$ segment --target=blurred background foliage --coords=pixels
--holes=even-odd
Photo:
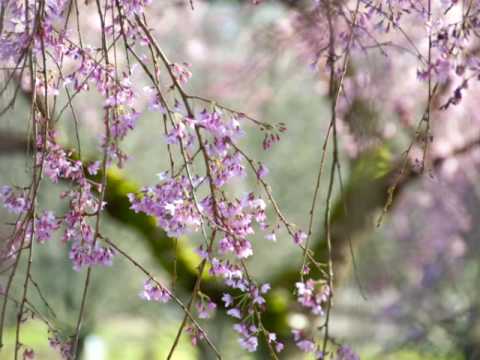
[[[477,215],[479,211],[477,173],[468,154],[460,155],[458,169],[469,168],[468,174],[459,170],[450,178],[435,174],[421,178],[409,170],[397,185],[396,197],[380,228],[375,227],[400,164],[402,151],[408,146],[409,135],[399,131],[392,139],[378,137],[390,120],[365,101],[357,100],[344,120],[360,138],[376,142],[366,150],[351,156],[341,151],[343,190],[336,186],[332,216],[334,252],[337,281],[334,310],[331,321],[333,338],[350,345],[360,353],[362,359],[428,360],[477,359],[480,337],[478,288],[479,256]],[[281,142],[265,153],[261,146],[263,135],[250,128],[242,144],[247,153],[266,164],[270,171],[268,179],[280,207],[294,223],[305,228],[329,115],[329,101],[323,84],[290,42],[276,40],[287,24],[280,19],[289,17],[288,2],[270,2],[258,7],[247,6],[239,1],[213,1],[208,3],[198,2],[194,13],[182,4],[171,3],[158,11],[155,26],[159,41],[171,59],[192,63],[193,78],[188,86],[189,92],[212,98],[270,123],[284,121],[288,129]],[[130,212],[126,194],[156,181],[156,175],[168,165],[160,118],[147,111],[121,147],[132,157],[124,169],[113,169],[108,174],[108,216],[102,220],[103,232],[170,285],[175,262],[178,280],[173,284],[180,297],[186,299],[193,284],[199,259],[194,250],[201,241],[194,237],[169,240],[150,218]],[[146,303],[138,297],[144,277],[118,256],[112,267],[94,271],[82,337],[84,360],[164,359],[183,315],[175,306]],[[315,328],[320,322],[303,314],[293,301],[292,291],[301,263],[301,254],[284,232],[275,245],[260,237],[254,241],[256,256],[248,262],[254,277],[277,287],[268,298],[270,309],[266,316],[266,325],[288,341],[288,325],[298,328]],[[50,311],[34,290],[32,302],[57,326],[70,332],[75,323],[84,274],[72,270],[66,247],[58,239],[35,249],[40,255],[34,265],[33,277],[55,313]],[[3,138],[0,154],[0,183],[24,184],[29,174],[24,139],[29,130],[23,121],[28,110],[27,101],[20,100],[11,116],[0,123]],[[93,97],[77,99],[85,109],[79,116],[82,160],[88,162],[99,158],[98,136],[101,120]],[[227,359],[267,358],[265,353],[247,355],[237,344],[231,321],[219,310],[213,320],[201,322]],[[59,356],[49,348],[45,326],[33,318],[24,326],[25,343],[36,350],[39,359],[55,359]],[[193,347],[185,334],[174,359],[208,359],[212,356],[204,346]],[[322,223],[324,208],[320,205],[314,226],[314,249],[321,260],[326,257]],[[44,208],[61,211],[64,205],[57,201],[59,189],[44,182],[40,202]],[[58,123],[60,138],[65,147],[75,149],[73,120]],[[218,301],[223,290],[214,279],[206,277],[203,290]],[[254,178],[247,178],[230,187],[233,192],[243,193],[248,188],[261,189]],[[13,319],[9,319],[11,326],[6,335],[6,359],[10,359],[15,328]],[[303,355],[292,350],[282,354],[281,359],[301,359]],[[3,225],[5,234],[9,221],[7,214],[0,210]],[[318,203],[325,204],[326,191],[322,191]],[[326,175],[320,187],[326,189]]]

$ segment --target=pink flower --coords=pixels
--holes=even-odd
[[[267,338],[269,343],[274,342],[275,342],[277,338],[275,333],[268,333],[268,334]]]
[[[305,233],[302,231],[298,231],[294,234],[293,239],[294,243],[298,245],[303,244],[307,237],[306,233]]]
[[[113,250],[111,248],[96,246],[92,254],[92,264],[94,265],[111,266],[112,264],[113,257],[115,254]]]
[[[194,326],[190,326],[186,328],[186,332],[191,335],[191,341],[194,346],[198,345],[199,342],[205,338],[205,336],[203,332],[196,327]]]
[[[266,283],[261,286],[260,291],[262,294],[266,294],[271,288],[270,284],[268,283]]]
[[[32,348],[26,348],[23,353],[23,359],[26,360],[34,360],[35,358],[35,354]]]
[[[91,265],[91,259],[90,255],[91,251],[91,246],[87,243],[82,244],[79,242],[74,243],[70,251],[69,256],[73,263],[73,267],[75,271],[80,271],[84,267]]]
[[[188,81],[192,76],[192,74],[187,68],[191,67],[191,65],[187,63],[180,64],[176,63],[174,63],[170,65],[172,72],[177,80],[178,81],[182,84],[184,84],[188,82]]]
[[[60,221],[55,218],[53,212],[49,211],[45,211],[38,219],[36,222],[35,233],[36,231],[36,238],[39,243],[43,243],[51,238],[53,231],[57,230],[60,226]]]
[[[296,344],[299,349],[305,352],[313,352],[315,349],[315,345],[312,341],[308,340],[301,340],[296,343]]]
[[[209,301],[206,303],[202,300],[198,303],[196,305],[198,313],[198,317],[201,319],[207,319],[211,317],[212,316],[212,312],[216,309],[217,305],[213,302]]]
[[[131,209],[137,212],[141,212],[155,217],[159,226],[165,230],[169,236],[173,237],[185,234],[190,231],[195,231],[199,229],[201,224],[201,215],[198,211],[197,207],[190,197],[192,185],[187,177],[183,176],[178,178],[167,177],[159,184],[154,187],[149,187],[142,189],[141,193],[137,195],[133,194],[128,195],[131,204]],[[200,180],[197,178],[193,178],[194,184]]]
[[[239,240],[234,242],[235,253],[236,253],[239,258],[243,259],[253,255],[253,251],[250,242],[244,239],[243,240]]]
[[[267,176],[269,172],[268,168],[266,167],[262,164],[260,164],[259,169],[258,167],[257,174],[258,178],[262,179],[263,178]]]
[[[245,349],[249,352],[255,352],[257,348],[258,344],[258,338],[255,336],[251,336],[246,338],[244,337],[240,338],[239,341],[241,347]]]
[[[273,232],[270,233],[265,236],[266,239],[270,241],[275,242],[277,241],[276,234]]]
[[[304,352],[309,352],[313,353],[316,349],[316,345],[315,344],[312,340],[305,338],[303,332],[299,330],[292,330],[293,337],[296,344],[298,348]]]
[[[227,314],[235,318],[241,319],[241,314],[240,310],[236,308],[233,308],[229,310],[228,309]]]
[[[222,300],[224,301],[225,305],[226,308],[230,307],[233,303],[233,297],[229,294],[225,293],[224,295],[223,293]]]
[[[238,323],[240,324],[235,324],[233,327],[233,329],[241,335],[246,337],[249,336],[249,331],[247,327],[244,323]]]
[[[37,160],[38,165],[43,164],[44,173],[48,176],[53,183],[56,183],[63,178],[77,181],[83,178],[82,165],[80,161],[74,161],[70,159],[68,154],[59,145],[55,143],[55,132],[51,132],[47,134],[47,139],[44,144],[43,139],[38,139],[39,141],[38,145],[37,145],[44,154],[38,153]]]
[[[61,340],[59,336],[55,334],[50,333],[49,339],[49,345],[54,349],[60,352],[60,356],[61,355],[63,359],[67,360],[71,358],[72,354],[72,343],[71,341],[67,341]]]
[[[147,279],[144,284],[144,288],[140,296],[142,298],[148,301],[155,301],[159,302],[166,303],[171,300],[171,296],[167,289],[155,282],[151,279]]]
[[[265,303],[265,299],[259,293],[259,292],[258,288],[255,287],[251,292],[252,303],[255,304],[261,305]]]
[[[360,360],[360,358],[350,347],[346,346],[340,346],[337,350],[335,360]]]
[[[76,241],[72,246],[69,256],[73,263],[73,267],[75,271],[80,271],[82,268],[95,265],[110,266],[112,265],[112,260],[114,255],[114,251],[110,248],[100,246],[99,244],[95,244],[95,246],[91,243],[84,241]]]
[[[18,194],[14,192],[12,188],[8,186],[2,186],[0,189],[0,201],[4,202],[4,207],[10,212],[14,214],[20,214],[27,211],[29,207],[29,201],[26,196],[23,192]]]
[[[312,313],[316,315],[323,315],[323,306],[328,300],[330,296],[330,289],[328,285],[321,281],[316,281],[309,279],[305,282],[298,282],[295,284],[297,289],[297,299],[300,304],[305,307],[311,309]]]
[[[284,344],[282,342],[278,342],[275,344],[275,348],[276,352],[280,352],[283,351],[284,347]]]
[[[87,168],[89,174],[92,175],[92,176],[97,174],[99,170],[101,165],[100,161],[96,161],[92,163],[88,166],[88,170]]]

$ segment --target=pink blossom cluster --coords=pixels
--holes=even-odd
[[[2,202],[5,209],[11,213],[17,215],[18,219],[15,224],[15,228],[13,234],[5,243],[0,250],[0,256],[5,259],[15,258],[18,254],[18,250],[21,249],[23,244],[28,244],[31,239],[31,219],[25,215],[30,214],[31,208],[29,194],[24,190],[15,190],[9,186],[2,186],[0,189],[0,202]]]
[[[35,57],[42,58],[46,51],[61,61],[59,66],[66,64],[75,70],[61,69],[48,70],[51,76],[47,78],[39,71],[35,80],[37,96],[53,97],[58,95],[60,87],[71,88],[75,93],[88,92],[92,84],[105,99],[104,106],[108,132],[103,137],[102,146],[107,152],[107,163],[115,159],[120,166],[127,157],[118,146],[118,142],[133,128],[139,115],[133,107],[134,95],[128,73],[117,74],[114,67],[99,61],[97,55],[101,51],[89,45],[81,46],[77,45],[72,34],[55,25],[65,14],[67,1],[48,1],[41,10],[39,2],[27,2],[9,1],[2,10],[11,21],[1,22],[6,25],[0,36],[0,57],[3,64],[18,64],[25,55],[27,47],[31,47]],[[100,204],[96,192],[102,192],[101,185],[92,182],[86,178],[81,161],[76,160],[55,141],[55,132],[49,129],[46,134],[40,133],[35,140],[36,150],[36,165],[52,182],[67,181],[72,184],[72,189],[63,193],[61,197],[69,201],[69,209],[61,221],[51,211],[46,211],[35,220],[35,236],[40,243],[47,241],[63,222],[66,228],[62,239],[71,243],[70,257],[76,270],[95,264],[110,265],[113,257],[113,250],[97,243],[98,230],[94,229],[89,219],[104,209],[104,204]],[[1,194],[1,199],[8,210],[17,214],[26,213],[32,201],[25,195],[16,194],[9,187],[3,187]],[[120,1],[130,17],[143,13],[143,7],[148,1]],[[123,17],[118,15],[106,26],[113,31],[120,29]],[[36,114],[38,126],[45,129],[50,125],[43,118],[43,114]],[[96,173],[99,169],[98,164],[95,168],[89,169],[89,173]],[[24,229],[32,229],[28,220]],[[113,7],[114,2],[108,2],[109,7]],[[30,237],[29,231],[24,231],[25,235]],[[32,16],[41,12],[43,16]]]
[[[69,200],[69,209],[61,220],[51,211],[46,210],[35,216],[33,235],[39,243],[43,243],[51,239],[54,232],[60,228],[61,224],[65,225],[63,240],[71,243],[70,258],[76,271],[91,265],[111,265],[114,253],[112,249],[99,245],[95,240],[95,231],[88,219],[97,211],[101,211],[103,206],[99,209],[97,196],[92,192],[92,184],[84,175],[81,161],[72,160],[69,156],[54,140],[54,134],[50,133],[48,139],[42,139],[38,140],[37,166],[41,167],[45,175],[50,178],[52,182],[56,184],[60,180],[69,181],[76,186],[72,189],[61,194],[61,198]],[[23,233],[26,240],[30,241],[32,233],[32,225],[27,213],[30,209],[28,195],[25,191],[17,192],[7,186],[2,186],[0,193],[0,199],[11,213],[27,216],[27,220],[23,225]]]
[[[203,294],[200,294],[200,299],[197,301],[196,306],[197,311],[199,319],[208,319],[212,317],[214,312],[217,308],[217,304],[214,302],[207,296]]]
[[[55,183],[60,179],[71,181],[76,187],[63,193],[61,197],[69,201],[69,208],[64,217],[65,230],[63,236],[63,241],[72,243],[69,256],[76,271],[91,265],[111,266],[114,252],[110,247],[101,246],[96,240],[96,232],[89,219],[104,208],[104,204],[99,205],[99,200],[94,190],[101,190],[100,184],[96,184],[87,179],[81,162],[72,159],[54,140],[53,131],[49,136],[44,145],[40,143],[38,147],[40,151],[38,157],[38,163],[43,166],[45,174]],[[55,215],[49,211],[48,216],[44,215],[36,229],[38,241],[46,241],[45,235],[51,235],[52,230],[58,229],[60,223],[55,221]]]
[[[258,342],[258,329],[255,325],[251,325],[247,327],[244,323],[234,324],[234,330],[240,335],[239,342],[240,346],[250,352],[254,352],[257,350]]]
[[[10,212],[14,214],[21,214],[27,211],[30,208],[28,196],[24,191],[16,192],[9,186],[4,185],[0,189],[0,201],[2,201],[5,208]]]
[[[316,281],[312,279],[309,279],[304,282],[296,282],[297,299],[300,304],[306,308],[311,310],[313,314],[318,315],[323,315],[324,311],[323,307],[330,298],[330,287],[323,281]]]
[[[335,360],[360,360],[360,359],[359,355],[354,352],[350,347],[346,346],[340,346],[337,350]]]
[[[145,281],[143,290],[140,297],[148,301],[155,301],[165,303],[171,300],[171,296],[168,290],[157,282],[153,281],[151,278]]]
[[[283,344],[277,340],[276,336],[260,326],[260,314],[267,308],[264,296],[271,287],[267,284],[258,287],[246,273],[241,261],[253,255],[253,247],[250,239],[258,230],[268,232],[269,236],[273,233],[267,221],[266,202],[260,197],[251,192],[239,197],[231,198],[226,190],[227,185],[247,175],[247,165],[253,164],[239,148],[236,142],[245,134],[241,127],[243,116],[227,116],[219,110],[208,111],[204,110],[192,116],[186,108],[176,104],[176,112],[177,116],[166,136],[166,144],[173,146],[192,163],[186,170],[186,174],[170,174],[166,172],[160,174],[160,183],[155,186],[143,188],[139,194],[129,194],[132,210],[153,216],[160,227],[166,231],[169,236],[178,236],[191,232],[204,232],[209,227],[217,240],[207,247],[200,246],[199,255],[210,264],[210,274],[222,278],[226,286],[232,289],[241,300],[234,302],[232,294],[225,294],[223,298],[228,314],[240,321],[234,328],[240,336],[239,341],[240,345],[249,351],[255,351],[258,345],[258,334],[268,333],[269,342],[278,352],[283,348]],[[208,318],[217,304],[209,301],[201,300],[196,305],[200,318]],[[188,169],[195,166],[194,158],[199,154],[205,164],[204,173],[196,173]],[[269,172],[265,165],[259,164],[257,168],[252,169],[254,176],[262,180]],[[151,96],[151,109],[165,113],[165,109],[159,97]],[[197,343],[200,338],[198,332],[191,330],[192,342]],[[233,254],[233,260],[226,257]]]
[[[230,114],[218,108],[193,113],[190,102],[184,96],[176,101],[171,110],[154,87],[147,87],[150,110],[160,112],[166,120],[166,141],[170,151],[176,151],[185,162],[177,173],[172,169],[159,174],[160,181],[157,185],[145,187],[137,194],[129,194],[131,209],[154,217],[159,225],[168,235],[177,237],[185,234],[199,232],[210,245],[199,246],[198,253],[210,266],[210,274],[223,279],[225,285],[232,290],[232,294],[226,293],[223,298],[228,315],[240,321],[234,327],[239,336],[239,344],[248,351],[256,351],[259,334],[264,334],[274,352],[280,352],[284,347],[275,334],[270,332],[261,325],[261,315],[266,309],[267,303],[265,297],[270,288],[269,283],[259,286],[247,275],[244,260],[255,254],[251,239],[260,230],[268,240],[276,241],[276,230],[280,227],[270,225],[267,220],[266,201],[252,191],[240,196],[230,195],[228,186],[246,176],[249,168],[260,183],[264,185],[268,170],[264,164],[253,161],[240,149],[238,142],[246,132],[242,128],[247,118],[242,114]],[[280,123],[277,129],[269,125],[253,122],[266,132],[263,147],[267,149],[281,138],[275,131],[282,132],[287,129]],[[208,318],[216,307],[215,303],[201,299],[196,304],[199,318]],[[292,233],[295,244],[303,246],[307,236],[302,230]],[[194,327],[189,327],[193,343],[197,343],[204,335]],[[183,74],[176,67],[173,75],[178,85],[187,80],[178,77]],[[305,306],[311,301],[306,294],[302,294]],[[314,313],[319,315],[318,306],[311,306]]]
[[[42,47],[40,37],[47,41],[51,40],[57,36],[53,34],[53,29],[52,24],[61,17],[65,9],[66,1],[62,0],[54,1],[49,1],[47,6],[44,7],[43,17],[41,18],[42,24],[37,23],[40,19],[34,16],[40,9],[40,4],[36,2],[25,2],[18,0],[5,2],[2,12],[10,21],[1,22],[5,27],[0,35],[0,60],[6,64],[20,64],[19,60],[22,60],[28,47],[32,48],[35,54],[40,54]]]
[[[304,332],[300,330],[292,330],[293,339],[296,345],[302,352],[309,353],[313,354],[314,358],[320,360],[324,359],[329,358],[336,360],[359,360],[360,358],[350,347],[343,345],[338,346],[338,347],[334,353],[323,352],[318,344],[312,339],[306,336]]]
[[[186,84],[191,77],[192,77],[192,73],[187,69],[191,67],[191,65],[190,64],[184,63],[182,64],[174,63],[170,65],[172,72],[179,83],[184,84]]]
[[[108,151],[109,161],[115,161],[121,168],[128,157],[119,147],[119,143],[130,131],[134,129],[136,122],[140,115],[134,107],[135,99],[135,92],[132,87],[131,74],[127,73],[117,74],[114,67],[107,66],[96,61],[95,50],[87,47],[81,48],[74,45],[69,42],[64,45],[68,47],[65,54],[75,69],[69,74],[65,76],[64,87],[71,86],[73,91],[82,92],[88,92],[92,83],[98,92],[104,97],[105,123],[108,117],[108,132],[103,135],[101,146]]]
[[[189,334],[191,341],[194,346],[196,346],[200,343],[199,342],[205,339],[205,335],[202,330],[195,326],[188,326],[185,331],[186,331],[187,334]]]
[[[69,255],[69,257],[72,261],[74,270],[79,271],[83,268],[94,265],[111,266],[113,257],[115,253],[111,248],[105,247],[100,245],[96,243],[95,244],[86,242],[77,242],[72,245]]]
[[[169,236],[178,236],[183,235],[191,231],[197,231],[200,227],[202,221],[200,212],[208,199],[199,204],[195,204],[194,200],[191,196],[192,186],[197,186],[202,182],[201,178],[192,179],[192,183],[185,175],[175,179],[166,176],[161,183],[154,187],[144,188],[139,195],[131,194],[128,195],[132,204],[131,207],[135,212],[142,212],[156,218],[158,225],[164,229]]]
[[[76,161],[71,159],[71,154],[68,154],[60,145],[55,142],[55,133],[51,130],[46,139],[39,137],[37,141],[37,147],[38,151],[37,156],[37,162],[38,166],[43,166],[43,171],[45,175],[49,177],[52,182],[57,183],[61,179],[67,179],[76,182],[82,181],[84,175],[81,161]]]
[[[34,360],[36,356],[34,350],[31,348],[25,348],[24,352],[23,353],[23,360]]]
[[[297,347],[303,352],[310,353],[314,354],[316,360],[317,359],[322,359],[325,357],[324,356],[322,352],[315,343],[313,339],[307,338],[303,332],[299,330],[292,330],[293,339]]]
[[[256,323],[255,318],[266,309],[266,302],[264,295],[270,290],[270,286],[267,282],[259,287],[253,284],[248,285],[248,281],[242,281],[238,279],[235,281],[228,281],[227,284],[236,289],[240,290],[240,294],[235,297],[228,293],[225,293],[222,298],[225,308],[227,308],[227,314],[240,321],[234,325],[234,329],[240,336],[238,340],[240,346],[250,352],[256,351],[258,344],[258,336],[263,333],[267,339],[268,343],[277,354],[284,349],[284,344],[279,341],[276,334],[265,329],[261,323]]]
[[[141,15],[145,12],[145,7],[149,5],[152,1],[153,0],[118,0],[118,2],[120,6],[123,10],[125,16],[130,17],[134,15]]]
[[[36,238],[39,243],[43,243],[51,239],[53,232],[60,228],[61,220],[57,219],[52,211],[44,211],[35,222],[35,228]]]
[[[67,360],[71,359],[73,348],[72,340],[70,339],[66,340],[61,338],[59,334],[58,333],[50,332],[49,337],[49,343],[51,347],[59,352],[62,358],[63,359]]]
[[[437,139],[440,135],[440,129],[458,126],[458,122],[448,120],[457,112],[461,116],[473,116],[477,120],[473,110],[466,115],[464,110],[473,105],[475,94],[468,100],[468,94],[476,92],[480,70],[480,57],[477,51],[480,5],[474,1],[465,4],[459,1],[410,1],[396,0],[387,2],[375,0],[360,0],[338,5],[323,1],[315,1],[310,11],[296,13],[292,20],[299,53],[325,76],[329,77],[331,58],[329,43],[333,40],[334,69],[337,80],[343,78],[344,95],[339,97],[337,109],[339,122],[352,131],[353,138],[348,141],[349,151],[375,146],[377,135],[371,134],[366,140],[362,131],[358,131],[354,121],[360,116],[357,112],[351,113],[352,106],[362,103],[372,104],[371,109],[380,120],[376,126],[389,137],[400,128],[410,131],[425,111],[425,107],[430,101],[432,118],[439,119],[437,127],[429,128]],[[327,11],[331,4],[334,20],[334,34],[329,29]],[[466,105],[461,109],[456,109],[451,112],[444,111],[462,102]],[[355,70],[343,77],[343,70],[344,64]],[[423,98],[413,98],[411,93],[424,94]],[[452,141],[447,134],[444,141]],[[385,115],[394,113],[396,118]],[[398,126],[394,120],[399,120]]]
[[[23,242],[25,244],[32,240],[32,222],[29,216],[30,207],[28,198],[28,194],[24,191],[16,192],[11,187],[5,186],[0,187],[0,200],[8,211],[21,217],[25,220],[17,222],[16,226],[17,233],[2,252],[6,252],[6,257],[15,257],[18,249]],[[43,213],[36,215],[34,223],[34,234],[37,242],[41,244],[51,239],[54,232],[60,228],[61,220],[57,219],[53,212],[46,210]]]

